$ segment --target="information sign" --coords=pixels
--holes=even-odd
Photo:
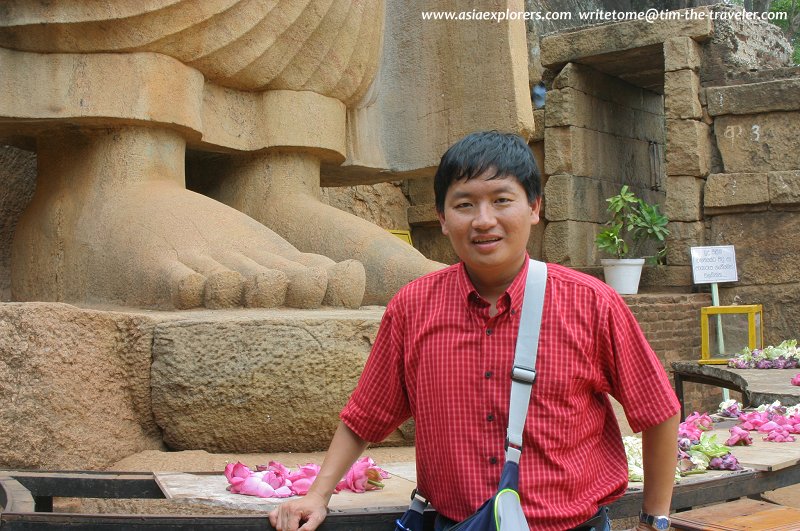
[[[702,284],[728,282],[734,282],[738,280],[734,246],[729,245],[725,246],[713,246],[691,247],[691,252],[693,276],[693,280],[695,284]]]

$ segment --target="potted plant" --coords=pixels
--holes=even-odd
[[[607,228],[597,235],[595,242],[599,250],[616,258],[600,260],[604,268],[605,281],[621,294],[637,294],[642,269],[646,256],[654,263],[661,263],[666,253],[665,238],[669,233],[667,228],[668,218],[659,212],[657,205],[652,205],[639,198],[625,184],[618,194],[605,200],[609,203],[607,210],[612,217],[606,224]]]

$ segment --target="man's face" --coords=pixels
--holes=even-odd
[[[487,172],[469,180],[459,180],[452,183],[446,193],[443,212],[438,214],[443,233],[449,238],[456,253],[464,262],[473,280],[484,282],[494,276],[499,279],[514,275],[522,264],[531,228],[539,220],[540,198],[529,204],[524,187],[512,176],[489,179],[484,178],[491,172]]]

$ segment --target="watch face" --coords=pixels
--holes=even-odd
[[[653,525],[657,530],[662,531],[668,530],[670,526],[670,522],[667,517],[659,516],[654,519]]]

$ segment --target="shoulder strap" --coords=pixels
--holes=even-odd
[[[529,405],[531,389],[536,375],[535,370],[547,275],[547,265],[542,262],[530,260],[526,280],[514,361],[511,376],[512,381],[506,444],[506,461],[519,462],[522,446],[522,436]]]

